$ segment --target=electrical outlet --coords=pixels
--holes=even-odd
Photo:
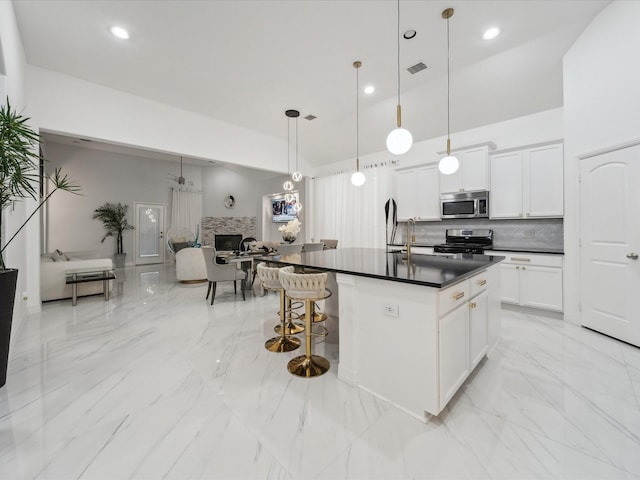
[[[399,313],[399,308],[397,304],[384,304],[382,308],[383,308],[383,314],[387,316],[394,317],[398,317]]]

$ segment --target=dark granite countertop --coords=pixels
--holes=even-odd
[[[554,249],[547,247],[517,247],[513,248],[509,247],[498,247],[494,246],[489,250],[494,251],[507,251],[525,253],[555,254],[563,255],[564,253],[562,250]]]
[[[564,251],[560,249],[548,247],[508,247],[498,246],[500,247],[494,246],[488,250],[493,251],[508,251],[526,253],[556,254],[564,255]],[[406,244],[401,244],[396,243],[392,244],[388,244],[389,248],[396,250],[399,248],[406,249]],[[434,247],[434,244],[416,243],[412,243],[412,247]]]
[[[466,279],[503,260],[502,256],[475,255],[469,254],[438,255],[412,254],[408,263],[406,253],[388,253],[383,249],[361,248],[340,248],[292,255],[279,255],[263,257],[266,261],[354,275],[439,288],[447,287]]]

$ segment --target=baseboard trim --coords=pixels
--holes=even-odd
[[[564,320],[564,313],[560,312],[537,308],[521,306],[502,302],[500,307],[504,310],[508,310],[531,314],[551,318]]]

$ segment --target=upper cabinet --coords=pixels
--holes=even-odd
[[[460,162],[460,166],[456,172],[450,175],[440,174],[440,192],[444,193],[479,190],[489,190],[489,169],[488,154],[490,149],[495,149],[495,145],[488,143],[453,152]],[[446,154],[439,152],[443,156]]]
[[[396,189],[397,211],[398,220],[405,221],[410,218],[421,221],[434,220],[440,220],[439,185],[439,174],[437,164],[433,164],[424,166],[400,171],[396,172]]]
[[[563,143],[557,142],[532,147],[502,152],[495,152],[490,155],[490,178],[491,182],[489,214],[491,218],[543,218],[562,217],[564,212],[563,203]]]

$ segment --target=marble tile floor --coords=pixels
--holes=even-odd
[[[419,479],[640,478],[640,349],[558,320],[503,310],[502,342],[489,358],[485,359],[441,415],[424,424],[367,393],[337,380],[337,346],[331,338],[317,349],[330,359],[333,367],[324,377],[302,380],[287,373],[286,362],[297,353],[273,354],[262,347],[273,332],[278,296],[249,294],[245,303],[233,294],[232,284],[221,284],[213,307],[205,301],[206,284],[184,285],[176,283],[172,266],[128,268],[121,272],[110,302],[99,297],[81,298],[74,309],[69,300],[48,303],[22,325],[11,353],[7,385],[0,390],[0,479]]]

